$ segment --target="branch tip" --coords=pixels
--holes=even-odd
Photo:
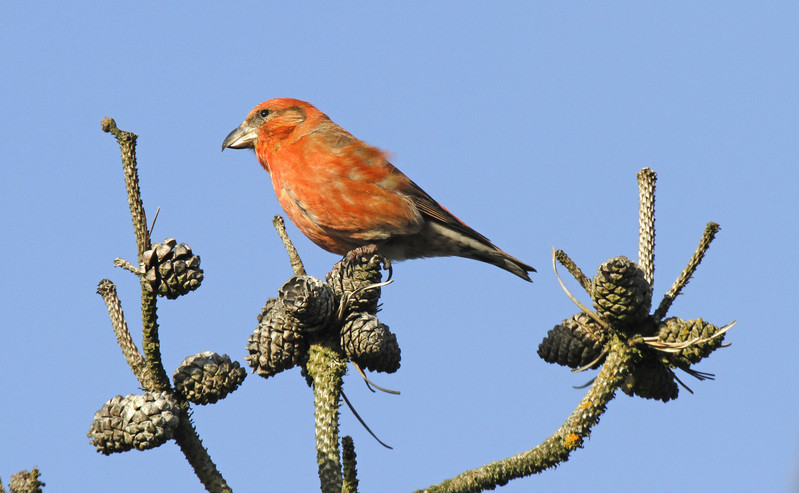
[[[282,241],[290,259],[290,264],[295,275],[306,275],[306,271],[299,255],[295,247],[290,239],[286,230],[284,219],[279,215],[275,215],[273,219],[273,225]]]
[[[104,297],[109,294],[116,291],[116,286],[111,280],[107,279],[103,279],[98,283],[97,294],[98,294]]]
[[[101,125],[103,132],[111,133],[118,129],[116,123],[114,119],[110,117],[104,117],[101,121]]]

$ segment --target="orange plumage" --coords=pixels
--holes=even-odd
[[[250,112],[242,125],[230,133],[221,148],[253,148],[260,163],[269,174],[280,205],[299,230],[315,243],[329,252],[341,254],[362,246],[374,245],[381,254],[392,260],[440,256],[459,256],[491,263],[530,281],[528,273],[535,269],[502,251],[446,210],[387,160],[386,153],[357,139],[309,103],[293,99],[280,98],[261,103]]]

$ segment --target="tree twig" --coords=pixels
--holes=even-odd
[[[232,493],[232,489],[227,484],[225,480],[210,457],[188,415],[188,405],[182,406],[180,420],[174,435],[175,440],[197,476],[209,493]]]
[[[336,341],[328,340],[322,340],[310,345],[309,358],[306,366],[308,375],[313,379],[315,429],[318,469],[321,485],[321,492],[326,493],[340,493],[342,489],[342,469],[339,450],[339,409],[343,377],[346,371],[346,360],[337,347]]]
[[[113,118],[102,118],[102,130],[113,134],[118,142],[122,153],[122,161],[127,193],[136,240],[138,261],[142,264],[144,252],[152,246],[139,187],[136,154],[136,135],[130,132],[119,130]],[[142,333],[143,338],[142,347],[144,355],[144,375],[141,380],[145,390],[151,392],[165,391],[175,394],[162,362],[158,332],[156,294],[147,287],[145,279],[141,279]],[[181,411],[179,424],[174,437],[179,446],[207,491],[214,493],[226,493],[231,491],[208,454],[190,421],[189,414],[189,405],[181,399]]]
[[[563,250],[556,250],[554,253],[555,258],[567,269],[584,289],[590,297],[592,293],[592,282]]]
[[[512,480],[541,472],[567,460],[572,452],[581,447],[585,438],[589,436],[593,426],[597,424],[606,407],[640,355],[640,351],[629,346],[615,335],[610,342],[610,349],[605,363],[590,388],[581,401],[559,429],[555,433],[533,449],[496,462],[463,473],[451,479],[417,492],[440,493],[471,493],[493,488],[497,485],[503,485]]]
[[[648,282],[651,290],[654,283],[654,271],[655,267],[654,260],[655,236],[655,186],[657,175],[654,171],[649,168],[644,168],[637,173],[639,189],[639,242],[638,265],[644,273],[645,278]]]
[[[356,465],[357,467],[356,455],[353,441],[351,436],[344,436],[342,439],[342,451],[343,473],[343,484],[342,493],[357,493],[358,483]]]
[[[123,169],[130,210],[136,239],[139,264],[142,264],[144,252],[151,247],[151,243],[144,209],[139,186],[136,155],[136,146],[137,134],[120,130],[112,118],[102,118],[102,130],[114,135],[121,149]],[[162,365],[158,332],[156,294],[148,290],[142,278],[141,287],[143,349],[148,378],[152,386],[149,391],[159,392],[172,390],[170,381]]]
[[[609,324],[596,313],[591,310],[573,296],[563,282],[557,270],[556,255],[555,250],[553,246],[553,255],[552,260],[553,270],[562,289],[570,300],[587,315],[601,326],[607,328]],[[585,329],[589,332],[593,334],[594,332],[591,328],[586,326]]]
[[[140,192],[138,174],[136,164],[136,141],[138,136],[131,132],[120,130],[113,119],[107,117],[102,119],[101,123],[103,131],[114,135],[119,144],[122,154],[123,169],[131,215],[133,222],[140,262],[142,253],[150,248],[150,238],[147,226],[146,216]]]
[[[149,382],[145,368],[144,358],[141,354],[131,336],[128,328],[117,292],[116,287],[112,281],[105,279],[99,283],[97,293],[101,295],[108,309],[113,329],[120,347],[126,360],[144,389],[151,388],[151,382]]]
[[[685,268],[667,293],[654,313],[655,320],[660,320],[664,318],[673,302],[687,284],[691,278],[704,257],[711,243],[720,229],[720,225],[714,222],[708,222],[698,246]]]
[[[273,224],[279,236],[283,242],[285,248],[289,256],[291,266],[295,275],[305,275],[306,273],[303,263],[297,251],[289,237],[286,231],[285,222],[283,218],[279,215],[275,215],[273,219]]]

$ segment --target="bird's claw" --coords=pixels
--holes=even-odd
[[[372,243],[353,249],[346,253],[343,260],[347,263],[357,262],[359,258],[363,257],[368,260],[372,259],[376,256],[378,257],[378,261],[382,264],[384,270],[388,270],[388,280],[391,279],[393,272],[392,264],[389,259],[380,254],[377,243]]]

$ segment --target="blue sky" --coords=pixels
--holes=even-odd
[[[138,281],[112,264],[114,257],[136,258],[116,142],[99,128],[104,115],[139,135],[139,168],[148,215],[161,208],[153,239],[175,237],[201,256],[206,278],[201,289],[177,301],[159,302],[163,359],[170,373],[187,355],[211,349],[241,361],[260,308],[291,274],[270,219],[280,211],[267,176],[249,151],[218,152],[222,141],[256,103],[275,97],[294,97],[311,102],[357,136],[392,153],[394,163],[442,204],[505,250],[538,268],[532,286],[495,267],[461,259],[416,260],[395,264],[395,283],[383,290],[381,319],[397,334],[403,356],[399,373],[374,377],[381,385],[403,391],[401,397],[369,393],[353,371],[344,388],[369,426],[395,450],[384,450],[342,409],[342,433],[354,436],[362,491],[410,491],[533,447],[557,429],[583,395],[572,387],[592,377],[542,362],[535,350],[548,329],[577,310],[558,285],[551,268],[551,247],[563,248],[590,276],[610,256],[637,256],[637,171],[646,165],[658,172],[655,300],[659,300],[689,259],[708,220],[723,227],[702,266],[669,314],[721,324],[739,321],[726,340],[733,344],[697,366],[718,376],[715,381],[686,381],[695,391],[666,404],[618,395],[583,449],[556,470],[513,482],[501,491],[796,491],[799,486],[799,401],[794,360],[799,338],[792,313],[796,300],[799,132],[799,8],[795,2],[403,2],[381,7],[368,2],[163,5],[114,3],[6,2],[1,32],[0,215],[4,240],[0,377],[0,477],[39,464],[49,491],[136,491],[155,480],[159,490],[200,492],[201,486],[173,442],[153,451],[101,456],[84,437],[95,411],[112,396],[139,392],[117,345],[96,286],[103,277],[116,282],[134,337],[138,337]],[[313,434],[312,395],[296,369],[268,380],[251,375],[238,392],[216,405],[194,408],[195,426],[234,491],[318,491]],[[337,260],[289,228],[310,273],[322,277]]]

